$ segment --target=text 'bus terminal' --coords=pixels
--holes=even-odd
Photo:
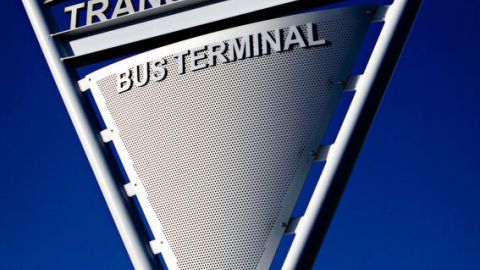
[[[318,46],[324,46],[330,44],[326,39],[318,38],[315,24],[311,23],[306,23],[304,32],[301,27],[296,25],[288,27],[285,32],[284,28],[275,30],[257,33],[238,38],[230,39],[227,43],[222,41],[176,53],[174,57],[177,61],[177,73],[184,74],[186,70],[195,71],[214,66],[218,63],[228,63],[248,58],[271,54],[271,52],[279,53],[291,50],[295,48],[308,48]],[[165,79],[168,73],[165,66],[167,62],[164,57],[153,61],[140,64],[117,74],[117,92],[120,93],[130,90],[133,86],[142,87],[148,84],[150,81],[159,82]]]

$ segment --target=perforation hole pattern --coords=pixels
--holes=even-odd
[[[332,94],[330,80],[338,76],[349,50],[355,45],[352,37],[360,23],[355,17],[316,23],[318,35],[331,43],[327,46],[295,49],[218,65],[182,75],[177,74],[177,60],[172,56],[166,57],[168,74],[164,81],[152,82],[141,88],[134,87],[129,91],[120,94],[116,93],[116,76],[112,75],[97,82],[106,101],[106,105],[119,129],[119,133],[134,164],[134,168],[147,191],[149,200],[178,261],[179,269],[256,269],[265,251],[265,247],[274,227],[279,225],[282,211],[301,159],[300,155],[314,138],[322,124],[322,111]]]

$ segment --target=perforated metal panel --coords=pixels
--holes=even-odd
[[[312,152],[317,149],[342,90],[336,82],[346,79],[369,22],[367,7],[302,14],[241,27],[212,34],[154,50],[108,67],[89,76],[95,99],[107,124],[114,132],[114,144],[118,149],[129,176],[138,186],[138,195],[156,238],[164,239],[171,250],[176,261],[168,265],[184,269],[267,269],[272,259],[313,159]],[[298,24],[306,36],[305,23],[315,23],[318,37],[328,40],[327,46],[299,48],[284,52],[271,52],[266,55],[225,63],[197,71],[178,74],[173,53],[211,43],[269,30]],[[168,74],[164,82],[149,82],[145,87],[135,87],[124,93],[117,93],[117,72],[146,60],[153,61],[160,57],[166,57]]]

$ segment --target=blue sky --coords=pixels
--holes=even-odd
[[[480,269],[480,147],[478,142],[480,127],[478,68],[480,42],[478,13],[480,2],[476,0],[426,0],[362,152],[317,261],[316,269]],[[84,154],[19,0],[3,2],[3,13],[0,19],[4,27],[0,53],[2,58],[0,97],[0,169],[1,173],[0,218],[0,269],[131,269],[130,262]]]

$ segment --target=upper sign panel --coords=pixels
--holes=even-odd
[[[120,17],[131,15],[148,10],[156,9],[156,11],[168,11],[173,9],[195,4],[202,2],[206,2],[208,0],[90,0],[65,7],[64,12],[69,15],[70,21],[70,29],[74,29],[80,26],[87,26],[97,22],[100,23],[119,18]],[[85,17],[80,18],[80,12],[85,12]]]

